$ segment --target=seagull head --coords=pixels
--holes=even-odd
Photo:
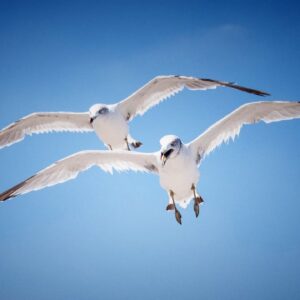
[[[168,135],[161,138],[160,143],[161,145],[160,156],[162,163],[163,167],[165,165],[167,160],[176,157],[179,153],[181,149],[182,143],[179,137],[172,135]]]
[[[89,109],[90,117],[90,123],[94,123],[93,122],[96,118],[104,116],[108,114],[109,113],[109,109],[108,105],[102,104],[95,104]]]

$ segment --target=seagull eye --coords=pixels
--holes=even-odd
[[[104,107],[102,108],[98,111],[99,114],[103,114],[107,112],[107,108]]]

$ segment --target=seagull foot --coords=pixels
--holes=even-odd
[[[166,209],[167,211],[170,210],[174,210],[175,209],[175,205],[172,203],[171,203],[167,205]]]
[[[196,218],[199,216],[200,208],[200,207],[196,200],[194,202],[194,210]]]
[[[201,196],[197,196],[195,199],[195,203],[196,202],[199,204],[203,203],[204,201],[202,197]]]
[[[175,204],[174,195],[175,195],[173,191],[171,189],[170,191],[170,195],[172,202],[173,203],[168,204],[167,208],[166,208],[167,210],[171,209],[175,209],[175,217],[177,222],[181,225],[182,223],[181,218],[182,218],[180,213],[177,208]]]
[[[131,144],[135,149],[138,148],[143,145],[142,142],[138,141],[134,141],[136,142],[132,142]]]
[[[204,202],[204,201],[201,196],[196,196],[194,199],[194,210],[196,218],[199,216],[200,209],[200,205],[198,205]]]
[[[180,213],[176,208],[175,210],[175,217],[177,222],[181,225],[182,225],[182,223],[181,218],[182,218]]]

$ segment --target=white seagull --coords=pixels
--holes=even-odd
[[[96,104],[91,107],[88,112],[81,113],[67,112],[40,112],[31,114],[6,127],[0,131],[0,148],[9,146],[24,139],[25,136],[40,133],[46,133],[54,131],[85,132],[90,132],[95,131],[97,135],[110,150],[118,150],[116,149],[130,150],[130,146],[137,148],[143,144],[130,136],[128,122],[138,115],[143,115],[147,110],[173,95],[186,88],[193,90],[205,90],[223,86],[262,96],[270,95],[264,92],[240,86],[232,83],[215,80],[181,76],[170,76],[160,76],[156,77],[150,81],[144,86],[125,99],[115,104]]]
[[[75,178],[81,171],[85,171],[93,166],[97,166],[105,171],[112,172],[113,170],[122,171],[129,170],[156,173],[160,179],[160,184],[167,192],[169,196],[169,203],[166,210],[175,210],[175,215],[177,222],[181,224],[181,215],[176,206],[177,203],[182,207],[186,207],[193,198],[194,200],[194,210],[197,218],[199,211],[199,205],[203,200],[196,189],[200,174],[198,168],[202,159],[222,143],[232,139],[239,134],[241,127],[245,124],[252,124],[261,121],[268,123],[278,121],[296,118],[300,118],[300,102],[255,102],[243,105],[210,127],[198,137],[186,145],[177,136],[171,135],[165,136],[160,140],[161,146],[160,151],[152,153],[143,153],[123,151],[85,151],[79,152],[58,161],[29,178],[4,192],[0,196],[0,201],[4,201],[10,198],[36,190],[51,186]]]

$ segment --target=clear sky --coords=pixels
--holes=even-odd
[[[128,173],[109,175],[95,168],[64,184],[27,194],[0,205],[0,299],[9,300],[147,299],[299,299],[300,295],[300,201],[300,120],[244,127],[239,138],[215,151],[201,165],[201,178],[198,189],[205,201],[199,219],[195,219],[192,205],[182,211],[183,225],[179,227],[172,214],[166,212],[167,196],[154,175]],[[156,75],[179,74],[226,80],[270,92],[269,100],[299,100],[300,71],[300,6],[298,1],[71,1],[0,1],[0,128],[33,111],[87,111],[91,105],[98,102],[113,103],[124,98]],[[213,123],[243,103],[262,99],[255,96],[223,88],[212,91],[200,92],[185,91],[131,122],[131,134],[145,144],[140,151],[158,151],[160,137],[166,134],[177,134],[187,143]],[[30,137],[22,142],[0,151],[1,192],[57,160],[80,150],[105,148],[94,134],[57,133]]]

